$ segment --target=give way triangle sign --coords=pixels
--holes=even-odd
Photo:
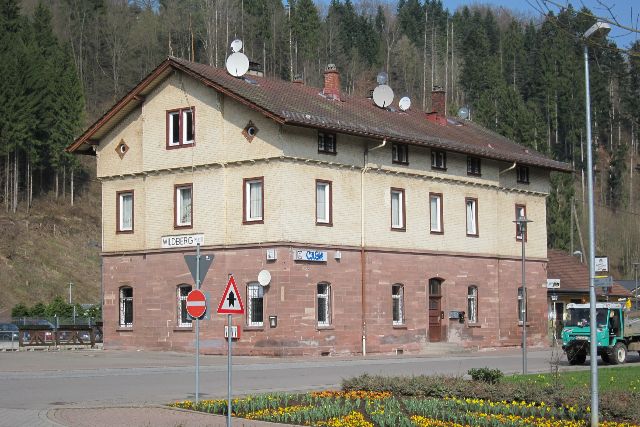
[[[244,314],[244,306],[239,292],[238,291],[233,275],[230,275],[226,288],[218,306],[217,313],[220,314]]]

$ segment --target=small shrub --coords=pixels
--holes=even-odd
[[[468,374],[471,376],[472,380],[477,381],[483,382],[491,384],[497,384],[503,376],[503,372],[498,369],[491,369],[487,367],[482,368],[475,368],[468,370]]]

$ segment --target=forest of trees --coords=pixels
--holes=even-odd
[[[579,228],[573,223],[584,211],[585,164],[586,158],[585,138],[583,41],[580,36],[596,20],[589,10],[569,7],[555,13],[549,11],[524,18],[505,9],[474,5],[449,12],[439,0],[400,0],[396,3],[367,0],[333,0],[316,4],[311,0],[142,0],[51,0],[45,7],[36,0],[4,0],[0,20],[0,66],[4,72],[0,90],[0,150],[6,161],[0,167],[7,209],[15,210],[18,203],[31,201],[34,181],[40,191],[63,191],[71,173],[78,170],[78,162],[61,152],[86,123],[94,120],[169,55],[223,67],[232,39],[241,38],[250,59],[261,64],[266,77],[286,79],[302,78],[306,84],[320,86],[326,63],[336,63],[345,92],[362,96],[375,86],[375,77],[380,70],[387,71],[395,93],[412,97],[413,105],[429,110],[431,88],[438,85],[446,90],[448,111],[454,115],[461,105],[470,108],[472,119],[503,135],[574,166],[577,174],[552,175],[552,190],[548,202],[549,246],[569,249]],[[610,40],[601,37],[590,40],[592,118],[597,178],[597,205],[629,217],[636,230],[640,213],[636,182],[640,107],[640,42],[620,49]],[[636,233],[621,255],[625,273],[640,256],[640,237]]]

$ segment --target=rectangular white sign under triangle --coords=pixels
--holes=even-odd
[[[239,292],[238,291],[233,275],[230,275],[227,285],[222,297],[218,306],[217,313],[220,314],[244,314],[244,306]]]

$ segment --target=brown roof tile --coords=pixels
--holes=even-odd
[[[449,118],[446,127],[427,120],[426,113],[416,108],[402,113],[395,103],[389,110],[376,107],[371,99],[343,95],[341,100],[328,99],[321,94],[321,89],[281,80],[250,76],[235,78],[222,69],[171,57],[161,64],[151,75],[168,64],[191,75],[214,88],[281,123],[330,130],[337,132],[426,146],[488,158],[541,167],[561,171],[571,171],[570,165],[550,159],[543,154],[517,144],[472,122]],[[133,98],[147,79],[145,79],[69,147],[67,151],[77,151],[113,114],[114,109],[123,107],[128,97]]]

